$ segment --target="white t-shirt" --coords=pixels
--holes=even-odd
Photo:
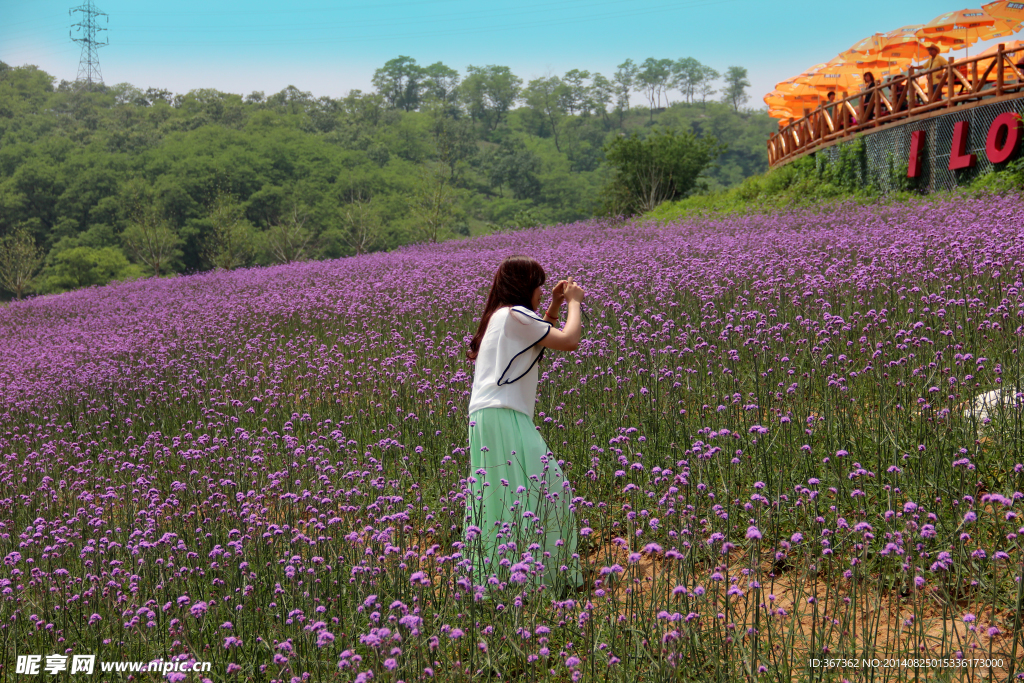
[[[489,321],[476,358],[473,383],[468,412],[490,407],[502,407],[514,409],[527,415],[532,420],[535,406],[539,373],[538,362],[543,357],[544,347],[537,345],[549,332],[552,324],[524,306],[506,307],[495,310]]]

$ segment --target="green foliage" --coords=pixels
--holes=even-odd
[[[535,210],[529,208],[518,211],[506,218],[496,223],[489,223],[488,227],[491,233],[495,234],[506,233],[515,230],[543,225],[544,223]]]
[[[181,259],[183,241],[171,221],[167,219],[157,201],[152,187],[139,178],[133,178],[123,183],[117,203],[121,214],[127,218],[127,225],[119,237],[125,250],[136,262],[144,265],[158,277],[167,272],[172,272]]]
[[[863,137],[838,146],[838,158],[831,162],[824,154],[808,155],[762,174],[749,177],[733,188],[696,194],[682,200],[663,204],[648,214],[653,218],[664,221],[699,215],[709,215],[726,213],[743,214],[773,211],[778,209],[815,206],[825,211],[835,202],[854,202],[863,204],[894,203],[921,198],[916,184],[906,178],[906,167],[897,165],[891,159],[887,170],[895,190],[886,194],[868,170],[866,148]],[[944,193],[932,193],[937,201]]]
[[[728,187],[767,168],[765,141],[775,124],[764,112],[738,112],[717,102],[702,102],[698,86],[709,72],[695,60],[647,60],[643,69],[627,59],[611,78],[582,68],[524,83],[505,66],[471,67],[462,74],[438,61],[426,67],[403,55],[384,64],[373,76],[377,93],[351,92],[342,98],[317,97],[292,85],[276,93],[233,94],[202,88],[178,95],[157,87],[144,90],[127,83],[79,89],[30,66],[0,68],[0,239],[23,228],[45,255],[45,271],[27,291],[55,291],[75,285],[63,260],[63,275],[54,281],[58,255],[79,247],[114,250],[131,259],[137,272],[160,275],[309,258],[331,258],[390,248],[418,239],[443,239],[487,230],[489,225],[571,222],[594,215],[615,170],[605,162],[605,146],[624,133],[647,137],[652,128],[730,141],[729,149],[704,173],[709,189]],[[433,193],[437,230],[424,228],[424,198]],[[231,196],[230,229],[216,215],[218,196]],[[634,107],[643,88],[655,87],[655,110]],[[82,277],[90,283],[107,275]]]
[[[337,226],[324,232],[322,236],[322,251],[327,256],[339,256],[350,251],[357,255],[370,252],[377,248],[383,240],[381,213],[379,202],[375,205],[374,201],[357,190],[350,195],[350,201],[339,207],[337,219],[333,223]]]
[[[907,161],[899,162],[892,153],[888,153],[886,159],[886,170],[888,175],[890,187],[894,188],[898,192],[910,192],[916,190],[920,187],[921,178],[909,178],[907,175],[909,168],[909,164]]]
[[[817,176],[824,184],[833,186],[842,191],[853,193],[863,188],[870,192],[877,191],[873,177],[869,170],[866,144],[862,135],[848,143],[837,145],[838,153],[838,159],[832,163],[824,154],[815,155],[810,158],[814,161]]]
[[[29,231],[23,227],[19,227],[14,233],[0,239],[0,286],[12,293],[19,299],[31,285],[33,279],[43,260],[43,253],[38,247]]]
[[[42,291],[52,293],[95,285],[103,285],[115,280],[127,280],[142,277],[143,273],[139,267],[130,263],[122,251],[115,247],[96,248],[87,246],[78,246],[60,252],[53,257],[52,261],[43,271]]]
[[[698,139],[690,132],[677,133],[671,130],[657,130],[645,139],[632,134],[628,137],[615,138],[605,149],[607,160],[616,173],[604,191],[606,213],[631,215],[650,211],[663,202],[683,197],[697,187],[700,176],[722,150],[722,146],[712,137]]]
[[[699,100],[706,104],[707,98],[716,92],[713,84],[722,76],[715,69],[702,64],[694,58],[688,57],[677,60],[672,68],[673,79],[672,84],[683,96],[687,103],[693,103]]]
[[[730,66],[725,75],[725,86],[722,92],[723,102],[731,105],[735,111],[739,111],[741,105],[745,104],[749,98],[746,90],[751,85],[747,77],[747,69],[739,66]]]
[[[307,209],[293,204],[290,212],[276,219],[267,230],[259,234],[257,240],[260,259],[263,263],[287,263],[308,259],[313,249],[313,234],[306,226],[309,216]]]
[[[619,121],[621,127],[625,116],[629,109],[630,95],[638,86],[637,80],[640,68],[630,59],[626,59],[622,64],[618,65],[613,81],[613,85],[616,105],[620,116]]]
[[[166,219],[150,214],[138,221],[130,223],[121,236],[125,249],[139,262],[146,265],[157,277],[173,269],[182,255],[181,247],[182,239]]]
[[[672,82],[674,63],[672,59],[662,59],[648,58],[641,65],[636,77],[636,82],[640,87],[648,101],[652,124],[655,107],[661,107],[662,96],[666,96]]]
[[[777,121],[763,113],[735,112],[731,106],[716,102],[695,102],[693,106],[675,105],[658,116],[658,125],[670,129],[692,131],[698,138],[709,137],[728,142],[727,148],[705,173],[709,189],[717,190],[738,185],[746,178],[766,172],[768,168],[766,157],[765,142],[770,134],[777,129]]]
[[[460,87],[468,112],[473,119],[484,123],[488,130],[493,131],[500,125],[519,98],[522,80],[513,74],[508,67],[491,65],[484,67],[477,67],[470,65],[467,69],[467,76]]]
[[[447,232],[453,230],[468,235],[466,230],[458,230],[457,226],[464,224],[465,218],[458,205],[458,193],[451,183],[446,169],[439,163],[422,170],[420,182],[412,199],[412,212],[414,220],[412,231],[416,241],[436,242],[445,237]]]
[[[518,137],[510,137],[505,140],[495,149],[489,152],[487,160],[488,168],[488,179],[492,187],[498,190],[500,196],[504,196],[502,191],[507,187],[516,199],[534,199],[540,194],[541,186],[538,176],[542,166],[540,158],[527,148],[526,144]]]
[[[252,224],[245,218],[243,206],[232,196],[227,194],[218,194],[211,204],[207,228],[203,237],[203,255],[211,267],[230,270],[252,264],[256,255],[256,244]]]
[[[411,111],[418,108],[420,99],[421,80],[425,79],[424,70],[418,66],[415,59],[405,56],[401,56],[387,62],[382,68],[376,70],[372,81],[377,90],[385,99],[391,107]]]
[[[988,173],[980,174],[972,180],[969,186],[972,191],[995,193],[1018,192],[1024,189],[1024,156],[999,164],[999,167],[990,169]]]

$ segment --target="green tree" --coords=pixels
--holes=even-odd
[[[587,90],[586,81],[590,78],[590,74],[587,70],[572,69],[565,74],[562,80],[566,87],[562,92],[562,106],[571,115],[575,115],[579,110],[583,109],[587,102]]]
[[[96,248],[84,246],[79,246],[61,252],[55,255],[44,286],[47,291],[56,292],[96,285],[103,285],[115,280],[125,280],[141,277],[142,273],[137,266],[130,263],[122,251],[115,247]]]
[[[54,91],[53,77],[34,66],[12,67],[4,63],[0,80],[0,135],[1,137],[6,127],[25,115],[42,110]]]
[[[679,91],[686,103],[692,103],[699,83],[701,79],[701,73],[703,66],[699,61],[692,57],[677,59],[673,64],[671,86]]]
[[[649,58],[642,63],[637,79],[642,88],[650,104],[650,120],[653,124],[654,109],[661,106],[661,99],[669,86],[672,76],[673,60]]]
[[[421,81],[424,79],[424,69],[417,64],[415,59],[407,56],[400,56],[387,62],[384,66],[376,70],[371,81],[391,108],[402,109],[406,111],[413,111],[419,107]]]
[[[37,245],[29,230],[20,226],[13,234],[5,236],[0,242],[0,285],[15,295],[15,298],[20,300],[30,285],[43,260],[43,252]]]
[[[721,74],[714,69],[703,64],[700,69],[698,81],[696,83],[696,89],[695,94],[700,97],[704,109],[706,109],[707,99],[716,92],[714,87],[714,82],[721,77]]]
[[[145,100],[148,104],[148,106],[152,106],[158,103],[169,105],[173,102],[173,93],[167,89],[149,87],[145,92],[144,95]]]
[[[439,102],[429,108],[430,120],[430,131],[436,152],[436,158],[448,170],[450,183],[459,183],[464,165],[477,153],[477,142],[471,121],[452,117],[448,107]]]
[[[316,99],[311,92],[301,90],[290,84],[285,89],[266,98],[265,106],[290,114],[308,114],[316,108]]]
[[[266,231],[260,234],[260,245],[264,254],[270,261],[280,264],[307,260],[313,247],[313,232],[305,226],[310,216],[305,208],[293,202],[291,210],[275,220]]]
[[[457,196],[451,184],[446,170],[441,163],[428,164],[422,172],[419,186],[414,194],[412,202],[412,214],[415,222],[414,233],[418,238],[435,243],[453,223],[456,215]]]
[[[614,96],[614,86],[606,77],[599,73],[595,73],[592,77],[591,82],[586,95],[587,108],[594,111],[598,114],[607,122],[609,108]]]
[[[172,271],[182,256],[183,241],[172,223],[163,213],[163,208],[152,186],[143,179],[137,177],[124,182],[119,191],[117,202],[120,216],[128,223],[119,238],[126,252],[137,261],[149,267],[158,278],[165,271]],[[83,246],[107,246],[103,244],[91,245],[82,240]]]
[[[531,80],[523,92],[525,103],[533,111],[543,123],[541,134],[545,131],[549,131],[552,136],[556,149],[561,152],[559,133],[562,120],[566,114],[563,104],[567,96],[568,87],[556,76]]]
[[[190,126],[194,128],[209,124],[220,124],[227,127],[238,128],[244,121],[246,113],[241,95],[221,92],[215,89],[205,88],[189,91],[186,95],[176,98],[175,106],[183,112],[191,121]]]
[[[374,206],[371,199],[362,190],[358,189],[349,194],[350,201],[343,205],[341,215],[340,236],[342,241],[356,256],[372,251],[380,246],[383,239],[382,224],[380,215]]]
[[[149,211],[130,223],[121,235],[124,246],[133,257],[150,268],[158,278],[165,271],[173,271],[175,265],[182,255],[181,248],[183,241],[168,220],[158,215],[153,211]]]
[[[142,90],[128,83],[121,83],[111,86],[111,92],[115,98],[115,102],[119,105],[129,105],[145,107],[151,105]]]
[[[505,119],[509,111],[519,99],[523,81],[512,73],[508,67],[491,65],[480,67],[470,65],[467,69],[467,77],[463,80],[460,89],[470,115],[476,120],[483,122],[489,130],[494,131]]]
[[[439,61],[422,69],[422,79],[421,86],[422,92],[421,99],[432,99],[445,104],[448,112],[454,114],[456,110],[450,108],[457,102],[460,79],[458,71],[451,68]]]
[[[541,169],[541,160],[529,150],[520,138],[510,137],[503,141],[490,160],[488,177],[492,186],[501,189],[504,185],[509,188],[516,199],[534,199],[539,193],[541,188],[538,176]]]
[[[620,115],[620,125],[622,125],[625,113],[630,109],[630,95],[638,85],[638,80],[639,69],[632,59],[626,59],[623,63],[619,65],[613,79],[616,107]]]
[[[607,161],[614,173],[613,179],[604,189],[606,213],[632,215],[651,211],[662,202],[681,198],[695,188],[701,175],[725,148],[711,137],[699,139],[690,132],[677,133],[671,130],[653,132],[646,140],[634,134],[614,139],[605,149]]]
[[[212,267],[230,270],[251,264],[256,253],[255,234],[252,226],[245,217],[243,208],[234,197],[223,193],[217,195],[210,208],[208,219],[212,227],[206,237],[203,247],[203,256]]]
[[[275,261],[268,241],[279,237],[289,249],[285,228],[293,200],[308,217],[301,229],[310,233],[306,255],[324,258],[398,246],[409,238],[415,215],[411,198],[421,186],[420,173],[429,167],[445,173],[452,215],[438,240],[470,224],[507,223],[519,215],[542,222],[584,219],[600,207],[601,189],[612,172],[601,151],[610,136],[607,109],[619,108],[617,123],[627,133],[648,123],[629,116],[630,94],[639,89],[636,64],[626,59],[612,84],[584,69],[532,81],[524,89],[505,67],[475,67],[465,88],[455,71],[438,62],[422,69],[416,110],[391,106],[381,93],[352,91],[342,98],[318,97],[290,86],[268,97],[259,92],[244,96],[201,88],[184,94],[124,85],[78,89],[33,67],[5,68],[0,76],[0,236],[24,227],[47,256],[31,291],[43,291],[59,254],[79,247],[120,249],[143,272],[197,271],[214,266],[210,246],[221,233],[247,232],[261,264]],[[775,122],[762,113],[737,113],[704,77],[706,88],[669,95],[692,102],[704,99],[706,108],[665,106],[665,94],[654,92],[655,125],[729,141],[729,149],[704,176],[710,187],[729,187],[766,168],[765,140]],[[136,177],[147,192],[144,204],[166,220],[173,252],[173,233],[181,238],[181,256],[156,261],[131,249],[152,226],[119,203],[125,182]],[[356,247],[341,239],[350,190],[361,187],[372,210],[374,240],[356,236]],[[215,227],[210,213],[219,188],[233,196],[245,222],[229,230]],[[254,255],[242,253],[241,263],[253,262]],[[295,252],[277,256],[281,260],[299,257]]]
[[[768,135],[777,129],[777,121],[768,116],[766,110],[745,114],[735,111],[731,105],[711,100],[702,107],[672,107],[659,117],[658,126],[678,130],[690,130],[698,137],[710,136],[723,141],[728,140],[728,147],[704,175],[711,190],[720,190],[740,183],[746,178],[768,171],[767,156],[764,142]]]
[[[725,81],[725,86],[722,92],[723,102],[727,103],[733,106],[734,110],[738,112],[741,105],[745,104],[749,98],[745,90],[751,85],[747,77],[747,69],[739,66],[729,66],[724,77]]]

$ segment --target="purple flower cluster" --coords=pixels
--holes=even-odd
[[[1023,634],[1014,613],[1022,567],[1021,344],[1024,328],[1024,201],[1005,197],[692,220],[671,224],[593,221],[332,261],[124,283],[13,303],[0,311],[0,597],[3,637],[17,652],[119,653],[117,659],[151,659],[154,641],[175,658],[219,659],[229,676],[292,681],[339,674],[342,680],[466,679],[491,673],[540,680],[635,680],[649,669],[716,670],[740,681],[755,668],[774,677],[792,674],[790,663],[833,652],[948,658],[1008,653]],[[571,274],[586,289],[584,337],[577,351],[544,356],[536,421],[568,478],[579,529],[579,557],[538,557],[536,540],[514,531],[524,514],[514,505],[497,560],[484,583],[471,573],[463,510],[471,500],[466,411],[474,368],[464,355],[497,263],[509,253],[529,253],[545,266],[550,284]],[[588,590],[564,594],[529,580],[579,558]],[[816,640],[794,658],[781,644],[813,629]],[[982,420],[972,409],[978,396],[995,391]]]

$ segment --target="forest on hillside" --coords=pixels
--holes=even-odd
[[[12,67],[0,61],[0,274],[5,295],[57,292],[119,279],[358,254],[419,241],[434,241],[520,227],[573,221],[608,211],[612,173],[606,153],[616,140],[646,139],[661,132],[707,142],[717,158],[700,175],[678,186],[689,193],[726,188],[767,169],[765,139],[777,127],[766,112],[746,109],[746,70],[735,66],[722,75],[694,59],[626,61],[611,78],[581,69],[525,82],[505,66],[468,67],[464,75],[440,63],[424,66],[404,55],[386,63],[373,74],[374,92],[350,91],[344,98],[319,97],[292,87],[268,96],[259,91],[243,95],[203,89],[181,94],[127,84],[85,86],[56,79],[33,66]]]

